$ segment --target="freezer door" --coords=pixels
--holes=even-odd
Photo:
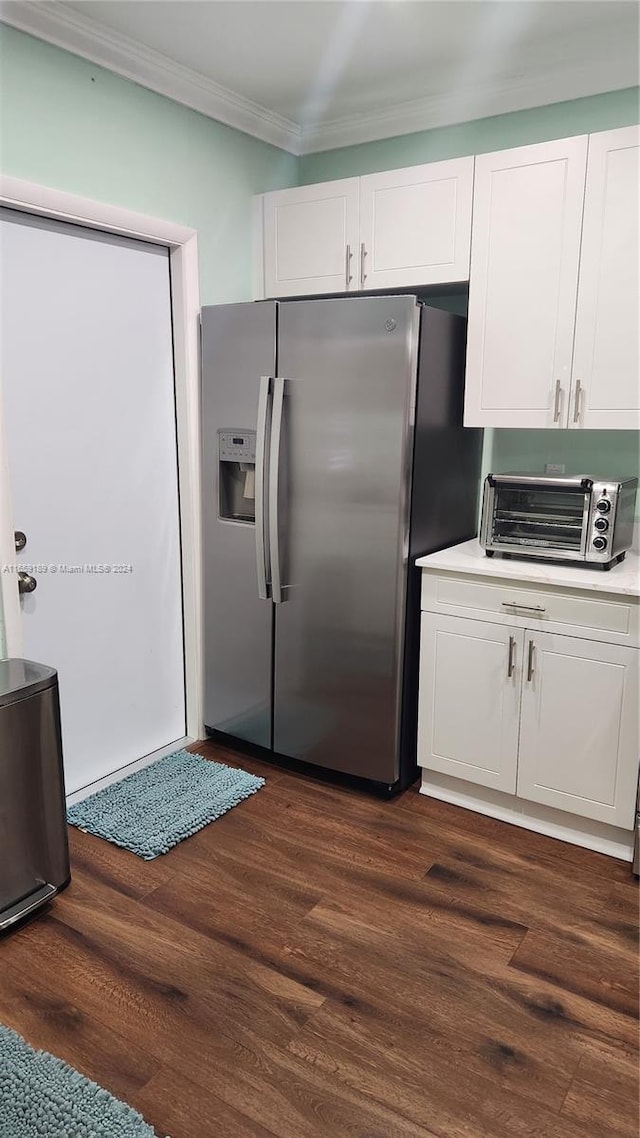
[[[256,553],[256,524],[241,518],[250,513],[260,482],[243,463],[230,464],[228,487],[223,487],[222,512],[236,513],[240,521],[220,518],[220,430],[226,454],[231,454],[244,432],[257,432],[260,395],[266,391],[260,377],[274,375],[276,340],[276,306],[273,301],[202,308],[202,478],[204,565],[204,660],[205,664],[204,725],[265,747],[271,746],[271,659],[273,607],[259,581]],[[239,457],[247,454],[240,446]]]
[[[278,379],[274,388],[273,445],[279,440],[279,453],[271,455],[271,551],[275,616],[274,750],[323,767],[391,784],[398,778],[401,673],[412,437],[419,313],[414,297],[396,297],[281,303],[279,313]]]

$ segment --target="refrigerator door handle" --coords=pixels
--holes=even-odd
[[[267,433],[269,418],[269,408],[272,390],[272,377],[262,376],[260,380],[258,404],[255,467],[255,531],[258,595],[260,599],[268,600],[270,596],[270,578],[269,548],[266,530],[265,485],[267,458]]]
[[[269,486],[268,497],[272,599],[276,603],[283,603],[286,599],[281,577],[280,547],[279,502],[280,454],[285,382],[284,378],[275,378],[273,390],[270,455],[269,456]]]

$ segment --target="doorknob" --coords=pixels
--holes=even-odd
[[[23,531],[17,530],[14,532],[15,548],[16,552],[20,552],[25,548],[27,541],[26,535]]]
[[[32,593],[37,588],[37,579],[24,571],[20,571],[18,574],[18,590],[20,594]]]

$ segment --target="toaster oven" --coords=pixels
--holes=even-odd
[[[566,561],[581,561],[609,569],[623,558],[632,541],[637,479],[604,480],[583,476],[561,477],[523,473],[489,474],[485,481],[480,540],[488,557],[496,553]]]

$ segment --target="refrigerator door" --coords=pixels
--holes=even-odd
[[[270,522],[275,624],[274,677],[274,750],[313,764],[390,784],[398,779],[402,645],[419,310],[414,297],[395,296],[280,303],[279,316],[278,379],[275,383],[270,474]]]
[[[264,586],[264,572],[259,574],[256,553],[256,523],[246,519],[254,508],[259,525],[261,512],[255,496],[260,493],[260,471],[251,471],[250,448],[253,444],[259,461],[262,437],[258,438],[259,427],[269,428],[264,416],[267,383],[260,378],[274,375],[276,344],[276,303],[264,302],[202,308],[202,377],[204,600],[204,648],[205,668],[204,723],[208,727],[268,748],[271,744],[271,673],[273,605]],[[220,513],[235,514],[237,520],[224,519]],[[226,464],[220,460],[221,452],[227,456]],[[223,483],[221,496],[220,471]]]

